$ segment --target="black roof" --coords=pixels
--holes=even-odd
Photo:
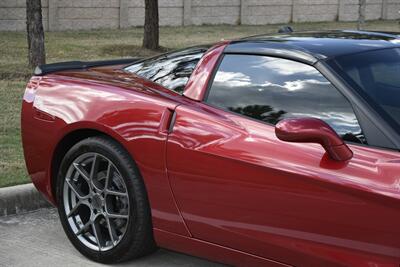
[[[358,53],[373,50],[396,47],[400,47],[400,33],[356,31],[342,30],[344,31],[307,32],[297,32],[281,34],[267,35],[261,35],[253,36],[233,41],[225,48],[225,53],[245,53],[271,55],[278,55],[284,57],[291,58],[309,63],[314,63],[319,60],[324,60],[344,55]]]

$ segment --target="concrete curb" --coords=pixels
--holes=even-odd
[[[45,200],[43,196],[39,193],[32,183],[28,184],[20,185],[10,187],[0,188],[0,216],[4,216],[23,213],[34,210],[51,207],[51,204]]]

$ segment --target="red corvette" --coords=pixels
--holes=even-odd
[[[93,260],[105,263],[119,262],[151,253],[158,246],[238,266],[400,266],[400,37],[393,33],[333,31],[329,32],[291,33],[257,36],[205,46],[193,47],[147,59],[130,59],[95,62],[72,62],[44,65],[37,68],[25,91],[22,109],[22,137],[27,168],[34,184],[50,202],[57,206],[63,227],[72,244],[83,254]]]

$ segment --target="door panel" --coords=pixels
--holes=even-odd
[[[366,147],[351,146],[355,156],[350,162],[342,163],[331,161],[320,145],[285,143],[276,139],[273,126],[255,121],[199,103],[194,107],[178,106],[174,131],[168,136],[167,153],[167,164],[169,179],[179,207],[192,235],[197,238],[286,263],[305,266],[333,266],[342,265],[363,266],[373,263],[377,266],[389,266],[399,262],[400,250],[400,238],[400,207],[398,186],[400,175],[400,159],[398,153],[371,149]]]

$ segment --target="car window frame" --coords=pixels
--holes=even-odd
[[[387,112],[383,110],[383,108],[366,93],[364,93],[362,88],[356,83],[350,79],[345,78],[348,75],[338,63],[337,61],[337,57],[326,60],[326,68],[331,69],[335,73],[339,72],[343,72],[343,75],[336,74],[337,78],[341,80],[342,83],[346,85],[346,87],[350,88],[352,93],[358,96],[357,102],[359,102],[371,111],[375,120],[376,125],[385,129],[385,132],[396,148],[400,151],[400,129],[398,129],[399,124],[392,118],[386,114]],[[356,53],[351,55],[369,54],[367,53],[377,51],[389,50],[394,48],[392,47],[390,48],[378,49],[370,51]]]
[[[246,53],[241,53],[225,52],[222,53],[210,75],[210,78],[207,85],[203,100],[201,102],[207,106],[214,108],[220,111],[226,112],[233,115],[271,127],[275,128],[275,124],[263,121],[238,113],[231,111],[215,105],[211,104],[207,102],[210,92],[213,83],[216,75],[221,66],[222,62],[226,55],[242,55],[257,56],[274,58],[286,60],[304,64],[309,66],[313,68],[319,72],[347,101],[350,105],[357,120],[359,126],[368,144],[357,143],[341,139],[347,144],[349,144],[363,147],[385,149],[393,150],[393,148],[389,148],[370,145],[368,141],[368,137],[366,136],[364,128],[360,118],[357,112],[354,104],[338,87],[335,83],[330,80],[324,72],[320,71],[320,69],[316,66],[319,61],[313,64],[309,64],[303,61],[294,59],[289,59],[284,57],[280,57],[275,55],[266,54]]]
[[[336,89],[340,91],[351,104],[362,129],[368,142],[367,147],[372,148],[400,152],[400,137],[395,130],[390,127],[390,126],[370,104],[366,102],[364,98],[345,81],[327,61],[332,60],[331,58],[326,60],[321,60],[315,63],[314,67],[334,85]],[[381,142],[372,142],[372,136],[379,136]],[[387,144],[384,146],[381,144]]]

